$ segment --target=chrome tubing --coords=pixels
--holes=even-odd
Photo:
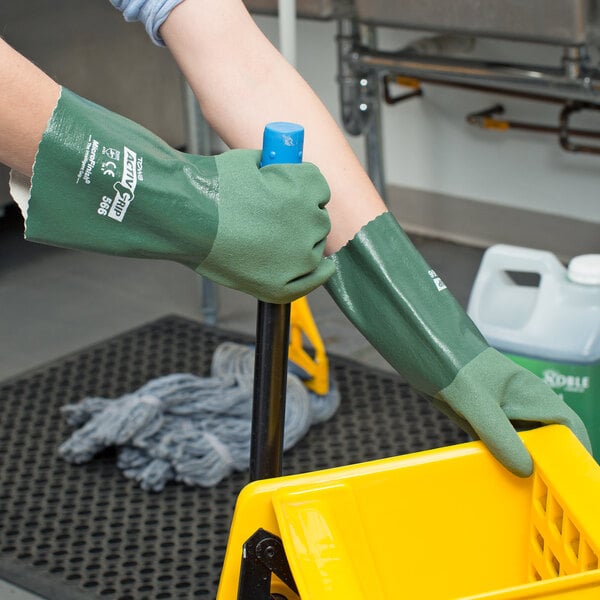
[[[360,86],[363,94],[360,107],[361,110],[366,109],[367,118],[364,131],[365,135],[365,153],[368,173],[381,198],[387,203],[386,192],[386,184],[382,143],[383,143],[381,104],[381,83],[377,73],[371,70],[367,76],[360,79]],[[369,27],[367,31],[367,41],[369,46],[376,47],[377,41],[375,27]]]
[[[356,136],[362,133],[368,119],[365,105],[361,101],[362,94],[361,85],[361,80],[367,81],[349,62],[347,58],[360,43],[360,37],[358,23],[353,19],[338,19],[338,32],[336,37],[337,47],[339,93],[340,105],[340,113],[345,130],[351,135]]]
[[[572,58],[574,53],[572,48],[567,48],[565,66],[557,67],[530,65],[521,65],[488,61],[414,54],[406,51],[391,52],[356,46],[346,57],[350,67],[357,72],[386,72],[435,82],[462,85],[474,85],[479,88],[504,89],[508,92],[525,93],[567,101],[578,101],[594,104],[600,104],[600,71],[589,67],[586,60],[582,60],[575,69]]]

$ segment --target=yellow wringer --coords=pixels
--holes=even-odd
[[[303,297],[293,302],[291,306],[289,360],[296,364],[306,372],[311,378],[304,382],[307,388],[319,395],[326,395],[329,391],[329,366],[324,344],[314,321],[307,299]],[[314,352],[314,357],[303,347],[304,337],[309,341]]]

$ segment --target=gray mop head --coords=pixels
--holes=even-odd
[[[254,350],[246,346],[228,342],[217,347],[213,357],[210,377],[200,377],[189,374],[174,374],[151,380],[136,391],[115,399],[88,397],[77,403],[63,406],[61,410],[70,425],[78,428],[59,448],[59,455],[68,462],[79,464],[91,460],[95,454],[111,446],[119,447],[118,464],[125,476],[137,480],[144,490],[160,491],[171,479],[188,485],[209,487],[215,485],[234,470],[243,471],[249,466],[254,368]],[[300,379],[302,372],[296,369],[288,373],[284,441],[284,450],[291,448],[304,436],[312,425],[327,420],[336,412],[340,402],[339,392],[332,381],[328,395],[320,396],[309,391]]]

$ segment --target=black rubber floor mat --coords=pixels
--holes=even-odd
[[[150,379],[173,372],[189,372],[207,376],[214,348],[223,341],[250,341],[240,336],[178,317],[167,317],[119,336],[0,385],[0,577],[53,600],[78,600],[86,598],[118,600],[215,598],[235,498],[247,479],[247,473],[234,474],[215,488],[199,490],[172,483],[160,494],[145,493],[133,482],[124,478],[116,466],[116,453],[108,451],[82,467],[67,464],[57,457],[57,448],[71,433],[59,412],[59,406],[92,395],[115,397],[139,387]],[[331,421],[314,427],[298,446],[285,454],[285,473],[304,472],[457,443],[468,439],[450,421],[412,393],[400,378],[334,356],[329,358],[342,395],[342,406]]]

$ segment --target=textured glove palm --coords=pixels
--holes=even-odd
[[[219,283],[248,293],[264,301],[283,303],[304,295],[324,282],[333,273],[334,265],[323,260],[325,240],[331,226],[325,206],[329,199],[329,188],[317,168],[309,163],[297,165],[274,165],[259,169],[260,152],[251,150],[233,150],[214,157],[194,156],[176,151],[141,126],[79,97],[64,89],[41,141],[36,158],[25,223],[27,239],[60,246],[133,257],[169,259],[179,262]]]
[[[369,223],[343,248],[329,259],[336,265],[336,272],[326,285],[329,292],[348,317],[395,369],[406,377],[409,383],[472,435],[482,440],[496,457],[516,475],[526,476],[532,473],[532,460],[512,424],[518,422],[564,424],[570,428],[589,450],[590,444],[584,425],[576,414],[540,379],[492,349],[437,275],[425,262],[391,214],[385,213]]]

